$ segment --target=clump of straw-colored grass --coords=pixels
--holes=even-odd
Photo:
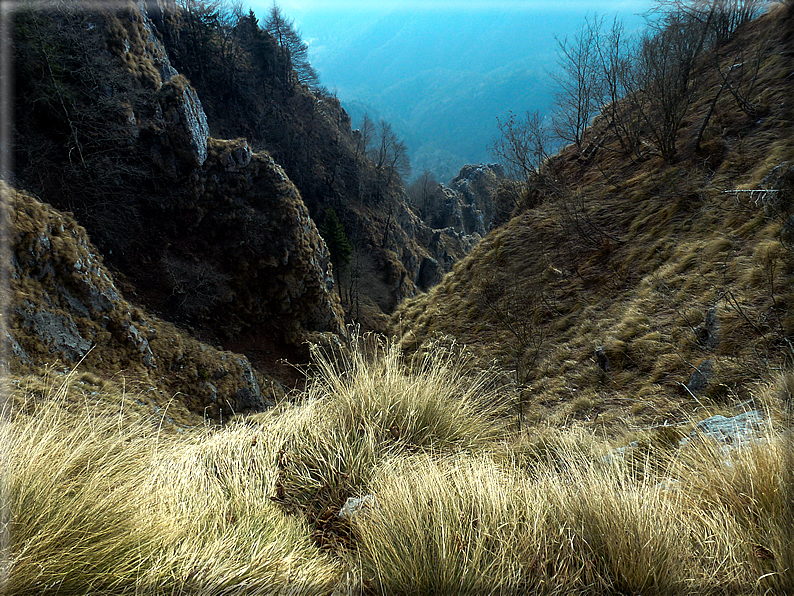
[[[369,338],[356,339],[351,350],[335,357],[316,348],[314,355],[315,373],[307,387],[305,403],[258,417],[260,422],[272,428],[282,441],[279,451],[279,476],[276,489],[280,500],[289,509],[308,511],[315,517],[337,511],[349,496],[365,492],[371,475],[381,460],[402,453],[475,452],[504,435],[506,426],[505,408],[492,384],[493,375],[487,371],[468,375],[457,354],[440,348],[412,365],[406,364],[396,343]]]
[[[315,362],[318,372],[308,387],[309,399],[322,400],[332,405],[334,415],[341,426],[362,427],[380,439],[392,440],[407,448],[442,450],[474,449],[499,437],[504,431],[505,404],[493,386],[494,376],[491,371],[467,372],[465,355],[451,347],[438,346],[407,364],[397,343],[371,336],[356,338],[352,349],[335,358],[319,350],[315,350]]]
[[[148,497],[136,489],[145,477],[147,465],[151,458],[152,429],[131,429],[120,426],[118,418],[81,416],[67,412],[62,406],[63,394],[55,395],[52,401],[38,404],[35,417],[5,415],[0,423],[3,514],[3,522],[6,545],[3,564],[4,594],[51,593],[122,592],[130,590],[156,542],[155,530],[137,525],[138,514]]]
[[[382,463],[370,484],[377,501],[354,521],[363,583],[377,592],[408,594],[531,594],[742,594],[789,593],[794,575],[791,568],[792,492],[782,443],[777,438],[728,453],[708,442],[695,442],[679,454],[668,452],[651,455],[665,461],[639,467],[632,459],[618,456],[599,458],[581,437],[570,437],[571,431],[558,431],[561,435],[545,458],[506,457],[502,448],[492,455],[434,457],[427,455],[395,458]],[[559,466],[564,446],[569,446],[567,465]]]
[[[338,580],[339,566],[312,545],[308,525],[300,518],[287,515],[271,500],[276,473],[274,452],[268,436],[259,427],[243,424],[233,424],[213,434],[198,433],[192,438],[174,442],[156,461],[146,482],[140,489],[153,496],[146,516],[165,521],[149,570],[139,578],[139,585],[144,593],[170,593],[175,589],[180,593],[221,594],[271,594],[287,590],[302,594],[326,594]]]
[[[313,547],[306,522],[286,514],[270,500],[276,471],[273,447],[260,427],[236,423],[219,430],[195,429],[182,435],[143,423],[132,423],[121,409],[118,416],[100,415],[88,403],[83,411],[66,411],[64,395],[38,402],[35,416],[8,416],[1,424],[4,513],[3,523],[7,547],[3,559],[3,594],[271,594],[289,590],[302,594],[327,593],[338,583],[339,565]]]

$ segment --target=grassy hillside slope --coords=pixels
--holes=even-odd
[[[697,408],[746,402],[754,385],[790,365],[794,354],[790,341],[794,328],[792,220],[794,143],[791,65],[791,15],[780,6],[742,28],[718,56],[723,71],[740,58],[759,61],[758,78],[751,98],[757,108],[752,118],[740,109],[730,93],[721,93],[698,152],[694,143],[720,81],[708,55],[698,71],[702,93],[679,131],[677,159],[670,163],[653,156],[633,160],[619,154],[615,143],[610,144],[603,117],[595,119],[579,152],[570,145],[547,164],[565,190],[545,197],[491,234],[429,294],[404,302],[391,321],[406,350],[415,351],[437,335],[448,335],[477,351],[484,362],[498,361],[514,372],[528,417],[563,425],[575,420],[609,430],[628,429],[674,421]],[[699,366],[708,383],[689,381]]]
[[[316,353],[317,373],[302,405],[288,405],[217,428],[200,428],[180,434],[136,419],[120,395],[114,411],[75,403],[75,376],[56,382],[34,415],[9,408],[0,427],[6,535],[1,592],[12,594],[578,594],[785,594],[794,586],[791,545],[792,533],[790,442],[770,428],[740,448],[726,448],[709,439],[692,440],[678,450],[660,449],[617,455],[609,443],[581,430],[551,430],[515,433],[486,372],[472,378],[463,360],[443,349],[407,368],[394,344],[375,344],[339,359]],[[338,514],[347,497],[370,495],[358,513],[342,518]],[[776,389],[790,399],[791,379]]]

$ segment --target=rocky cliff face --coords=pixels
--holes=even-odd
[[[469,233],[451,226],[436,228],[430,226],[402,201],[395,215],[394,229],[385,245],[396,257],[400,263],[393,268],[404,271],[400,288],[395,288],[401,299],[416,294],[417,289],[423,291],[438,283],[445,274],[451,270],[453,264],[470,252],[482,237],[476,232]]]
[[[347,316],[369,328],[378,328],[377,319],[392,310],[400,300],[434,284],[488,229],[492,211],[485,196],[496,172],[487,166],[466,167],[451,190],[452,202],[435,222],[423,221],[407,202],[396,176],[377,172],[360,132],[351,130],[351,121],[337,99],[326,92],[299,84],[284,85],[284,53],[250,16],[239,18],[233,30],[226,32],[225,43],[246,58],[241,63],[212,52],[204,52],[205,61],[195,60],[197,49],[204,42],[194,34],[197,26],[195,13],[166,2],[165,7],[149,8],[150,15],[163,14],[163,19],[153,18],[175,65],[189,77],[203,99],[211,131],[218,137],[245,137],[255,150],[265,149],[281,165],[300,192],[312,218],[321,222],[329,208],[334,208],[355,250],[350,270],[340,277]],[[363,301],[372,318],[357,307]],[[395,183],[383,184],[384,176]]]
[[[494,196],[501,181],[505,180],[505,173],[499,164],[466,165],[448,186],[440,184],[430,193],[425,204],[421,205],[421,217],[416,206],[410,205],[404,197],[392,199],[386,214],[376,217],[368,217],[362,213],[354,213],[353,217],[368,243],[366,250],[378,260],[373,266],[365,291],[368,297],[373,297],[382,312],[391,312],[400,301],[438,284],[455,263],[467,255],[488,232],[495,217]]]
[[[408,205],[398,184],[384,190],[380,203],[371,197],[372,163],[353,151],[355,135],[338,101],[300,88],[281,93],[280,104],[247,119],[252,128],[284,137],[273,148],[290,163],[311,198],[309,204],[270,152],[241,138],[226,140],[212,137],[211,122],[196,89],[173,65],[162,39],[169,13],[162,2],[138,0],[106,10],[85,11],[75,3],[63,2],[41,11],[19,11],[14,15],[16,87],[14,187],[29,189],[30,193],[2,187],[8,198],[11,255],[6,264],[11,293],[2,339],[9,346],[6,370],[17,376],[77,366],[106,378],[120,372],[165,398],[180,394],[180,404],[195,415],[217,417],[223,413],[262,410],[284,394],[272,376],[281,358],[300,359],[307,355],[307,341],[337,343],[345,334],[345,318],[326,246],[312,219],[332,203],[338,205],[349,231],[355,230],[361,300],[371,307],[369,319],[358,310],[354,317],[371,328],[385,328],[384,313],[393,310],[399,301],[433,285],[478,242],[490,219],[484,197],[491,171],[475,167],[458,178],[451,212],[434,230]],[[348,316],[353,314],[348,285]]]
[[[374,165],[357,143],[349,120],[336,99],[300,85],[285,88],[275,42],[249,18],[241,19],[234,30],[236,48],[246,56],[246,77],[234,70],[215,69],[196,61],[175,4],[150,0],[129,1],[109,10],[86,11],[67,1],[45,11],[15,12],[16,122],[16,187],[29,189],[44,201],[75,215],[105,258],[124,294],[149,312],[191,330],[195,337],[245,354],[266,371],[282,358],[306,358],[306,341],[332,341],[345,333],[345,315],[370,329],[385,330],[386,316],[401,300],[435,285],[488,231],[492,211],[485,196],[500,174],[488,166],[468,166],[443,194],[434,222],[424,222],[406,201],[400,184],[375,189]],[[327,248],[314,223],[333,205],[356,248],[353,262],[336,289]],[[195,86],[176,69],[184,63],[204,86]],[[81,357],[85,344],[69,333],[72,356]],[[212,45],[212,27],[197,21]],[[210,77],[230,74],[226,85]]]
[[[435,228],[452,228],[460,233],[468,235],[476,234],[483,236],[489,231],[494,220],[494,198],[500,181],[505,180],[505,172],[499,164],[465,165],[448,186],[440,184],[427,203],[424,216],[429,225]]]
[[[334,288],[329,253],[298,192],[282,170],[267,153],[253,153],[245,140],[225,141],[210,139],[207,159],[202,167],[194,172],[191,201],[182,207],[182,233],[161,252],[159,263],[171,288],[170,304],[178,302],[177,308],[197,319],[210,319],[229,338],[262,327],[276,328],[287,343],[298,345],[315,333],[344,334],[344,320]]]
[[[16,182],[57,207],[74,212],[120,277],[124,292],[149,309],[178,324],[192,327],[198,337],[269,353],[273,361],[290,350],[305,350],[304,342],[328,334],[344,334],[344,324],[326,247],[297,189],[266,151],[253,151],[244,140],[227,141],[210,138],[206,114],[195,88],[173,67],[154,22],[163,16],[161,4],[141,1],[106,10],[86,11],[69,1],[45,11],[15,13],[17,160]]]
[[[405,271],[403,287],[398,289],[402,298],[414,295],[417,289],[424,291],[437,284],[456,262],[468,254],[489,230],[494,216],[494,197],[499,182],[505,178],[504,170],[497,164],[466,165],[448,186],[440,184],[430,192],[422,207],[421,219],[412,208],[401,201],[395,215],[396,228],[388,244]]]
[[[17,191],[0,182],[0,191],[5,201],[9,243],[4,275],[9,282],[8,309],[3,321],[3,341],[8,347],[3,373],[15,376],[59,366],[71,368],[79,364],[81,372],[95,372],[106,378],[121,373],[149,387],[149,395],[162,396],[162,403],[180,391],[186,409],[198,416],[218,417],[223,413],[260,411],[285,395],[278,382],[254,369],[245,356],[219,350],[189,337],[172,325],[137,308],[124,299],[84,229],[67,213],[60,212],[25,193]]]

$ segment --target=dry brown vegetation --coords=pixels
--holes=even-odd
[[[704,133],[701,151],[694,144],[712,97],[705,93],[692,106],[679,136],[678,153],[672,164],[649,154],[643,160],[623,155],[615,141],[589,153],[587,147],[609,137],[604,118],[596,118],[583,141],[584,151],[568,146],[546,166],[562,189],[548,194],[540,204],[517,214],[507,225],[491,233],[437,288],[403,304],[392,319],[392,328],[408,352],[420,349],[429,338],[447,334],[480,353],[483,363],[496,359],[515,371],[527,417],[620,433],[749,400],[754,385],[791,364],[794,353],[791,348],[794,258],[788,230],[792,187],[779,179],[794,160],[790,67],[791,45],[786,33],[787,9],[776,5],[765,16],[745,25],[719,54],[723,69],[740,55],[756,52],[759,65],[753,101],[758,112],[750,119],[730,94],[721,94]],[[713,382],[695,397],[683,387],[695,369],[710,359],[716,370]],[[716,88],[720,77],[708,58],[701,65],[702,88]],[[601,371],[594,353],[602,346],[610,368]],[[779,193],[752,193],[748,190],[773,187],[777,181],[782,186]]]
[[[5,543],[0,591],[10,594],[572,594],[785,594],[793,588],[790,438],[771,428],[758,440],[728,449],[705,438],[676,449],[670,437],[647,434],[635,452],[614,453],[613,444],[583,429],[567,430],[545,426],[516,434],[513,417],[499,406],[498,385],[490,372],[474,374],[459,352],[437,348],[432,355],[407,367],[396,345],[372,341],[341,357],[315,352],[316,371],[304,404],[287,405],[219,427],[200,426],[179,431],[164,421],[139,416],[131,405],[138,397],[108,387],[99,397],[86,395],[79,371],[18,388],[18,401],[7,405],[1,425]],[[791,374],[759,393],[758,398],[779,406],[791,398]],[[367,507],[350,520],[336,516],[347,496],[375,495]]]

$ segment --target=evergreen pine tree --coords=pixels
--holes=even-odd
[[[334,209],[330,207],[326,213],[322,224],[319,230],[328,247],[335,274],[340,275],[343,270],[347,265],[353,250],[346,235],[344,227],[340,221]]]

